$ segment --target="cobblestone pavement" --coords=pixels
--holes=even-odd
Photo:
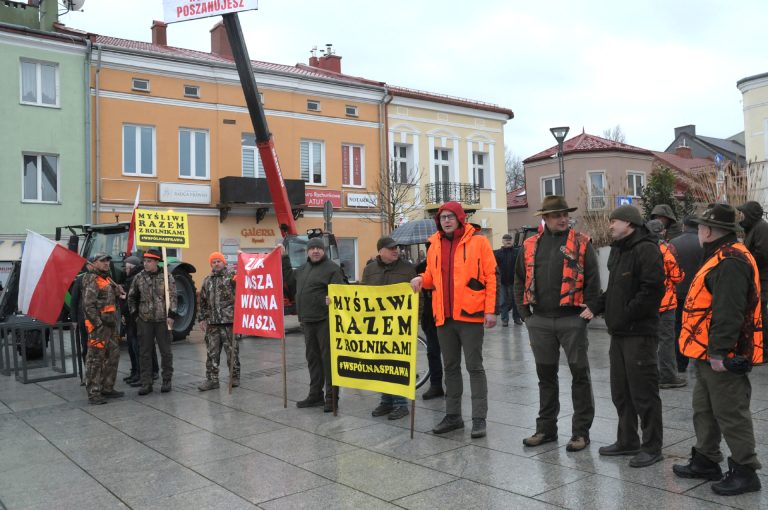
[[[537,381],[525,327],[514,326],[487,331],[484,351],[489,387],[488,437],[470,440],[470,427],[438,437],[428,432],[442,417],[443,401],[423,401],[417,393],[414,440],[409,439],[409,418],[396,421],[370,417],[379,397],[369,392],[343,389],[337,418],[319,408],[297,409],[294,402],[306,397],[308,378],[301,335],[294,332],[287,337],[288,408],[284,408],[280,342],[249,337],[241,341],[242,386],[228,395],[226,369],[222,369],[222,389],[201,393],[196,388],[204,373],[205,352],[200,331],[173,347],[175,371],[173,393],[142,396],[120,381],[129,367],[127,352],[122,351],[118,389],[126,391],[126,397],[101,406],[89,406],[79,380],[69,379],[24,385],[0,375],[0,507],[55,509],[164,508],[280,509],[479,508],[651,508],[655,509],[768,508],[768,490],[732,498],[717,497],[705,482],[675,478],[670,466],[687,458],[693,443],[690,372],[688,388],[663,391],[665,461],[642,470],[628,467],[626,458],[599,458],[598,447],[614,442],[617,422],[608,384],[608,335],[604,329],[590,329],[590,361],[596,401],[596,417],[591,432],[592,443],[584,452],[570,453],[564,450],[570,435],[570,375],[561,359],[561,415],[558,442],[525,449],[521,440],[534,431],[538,402]],[[753,372],[753,411],[759,458],[768,463],[768,368],[760,367]],[[464,399],[464,417],[469,418],[469,398]]]

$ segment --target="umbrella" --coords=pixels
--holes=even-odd
[[[398,244],[402,245],[425,244],[428,238],[437,231],[434,219],[422,219],[408,222],[395,229],[391,236]]]

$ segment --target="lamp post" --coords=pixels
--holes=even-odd
[[[569,131],[569,127],[566,126],[562,127],[554,127],[549,129],[558,143],[558,157],[562,196],[565,196],[564,165],[563,154],[563,149],[564,141]]]

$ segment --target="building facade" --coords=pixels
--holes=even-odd
[[[88,73],[86,61],[89,47],[85,39],[0,23],[0,64],[6,77],[0,83],[0,167],[3,177],[0,189],[0,207],[4,212],[0,217],[0,259],[14,259],[20,256],[21,242],[26,236],[27,229],[52,237],[57,226],[81,224],[90,220],[88,184],[89,180],[87,150],[89,123],[86,96]]]

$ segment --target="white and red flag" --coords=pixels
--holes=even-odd
[[[133,208],[128,234],[127,246],[126,253],[126,257],[131,255],[132,252],[135,245],[135,231],[136,211],[139,205],[140,197],[140,185],[137,189],[137,191]]]
[[[237,269],[234,326],[234,333],[255,336],[274,338],[282,338],[284,334],[283,290],[281,252],[280,248],[276,248],[268,254],[258,254],[240,253],[238,257]]]
[[[49,324],[55,324],[61,312],[66,294],[75,277],[86,262],[83,257],[59,244],[41,235],[31,231],[27,231],[27,236],[22,255],[22,259],[18,298],[18,305],[21,312]]]

